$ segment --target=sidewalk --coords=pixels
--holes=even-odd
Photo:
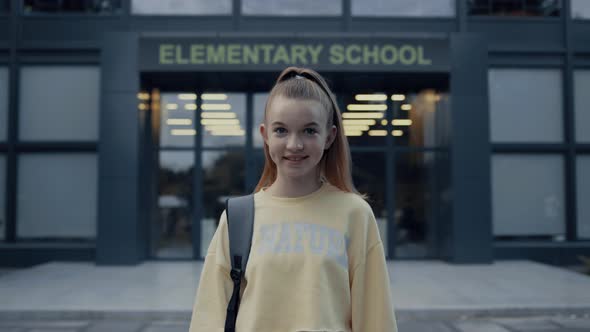
[[[30,268],[0,274],[0,321],[34,317],[40,319],[98,319],[102,318],[167,319],[189,320],[202,263],[198,262],[147,262],[136,266],[124,267],[112,267],[96,266],[92,263],[70,263],[54,262]],[[396,313],[399,319],[438,319],[468,317],[555,315],[561,313],[587,315],[590,311],[590,277],[576,272],[528,261],[499,261],[489,265],[454,265],[439,261],[393,261],[388,264]]]

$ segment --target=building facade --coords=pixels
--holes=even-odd
[[[325,76],[336,95],[344,120],[344,130],[351,145],[354,181],[359,191],[368,194],[389,259],[440,259],[455,263],[489,263],[496,259],[531,259],[556,264],[576,264],[580,255],[590,256],[590,206],[586,202],[590,187],[590,2],[583,0],[542,1],[500,0],[329,0],[325,1],[249,0],[200,1],[112,0],[65,1],[12,0],[0,2],[0,265],[25,266],[52,260],[80,260],[106,264],[136,264],[146,260],[202,260],[227,198],[253,191],[263,165],[262,143],[258,131],[268,93],[280,71],[290,65],[312,67]]]

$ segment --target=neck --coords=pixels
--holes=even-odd
[[[267,190],[267,192],[274,196],[291,198],[304,196],[312,193],[316,191],[321,187],[322,183],[318,177],[313,177],[315,178],[307,180],[297,179],[285,178],[278,176],[276,180]]]

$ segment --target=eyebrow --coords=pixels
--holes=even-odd
[[[319,128],[319,124],[316,122],[312,122],[305,124],[304,127],[314,126],[318,126]],[[273,127],[275,125],[287,126],[285,124],[279,121],[276,121],[272,123]]]

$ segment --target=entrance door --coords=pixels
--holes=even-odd
[[[358,190],[366,195],[375,215],[388,258],[436,258],[439,238],[438,225],[447,221],[449,200],[448,151],[448,97],[444,84],[437,84],[435,88],[427,88],[413,81],[412,86],[394,85],[388,87],[388,80],[380,79],[375,83],[367,78],[362,80],[330,78],[343,115],[344,131],[350,143],[353,166],[353,179]],[[243,89],[230,85],[232,90],[223,88],[223,80],[212,80],[214,86],[207,87],[207,79],[200,86],[194,85],[189,89],[171,89],[169,83],[166,91],[152,93],[152,115],[159,119],[154,126],[158,133],[158,163],[157,216],[153,222],[151,248],[153,258],[204,258],[227,198],[252,192],[264,166],[263,142],[258,132],[258,126],[262,121],[268,93]],[[269,79],[266,87],[255,86],[261,91],[268,91],[273,83]],[[249,81],[245,74],[241,83]]]

